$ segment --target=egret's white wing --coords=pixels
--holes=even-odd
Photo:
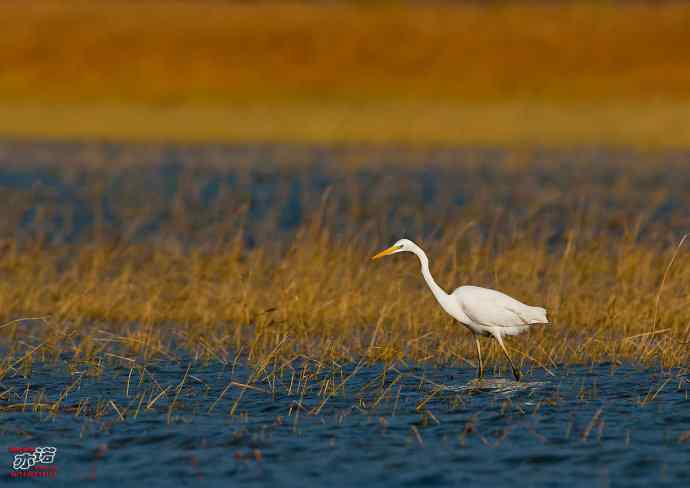
[[[540,307],[529,306],[503,293],[490,289],[472,286],[464,286],[454,290],[453,295],[469,318],[475,322],[484,326],[502,328],[517,329],[506,333],[521,331],[523,327],[539,323],[547,323],[546,310]]]

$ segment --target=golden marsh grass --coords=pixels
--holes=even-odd
[[[226,361],[235,352],[254,362],[276,355],[283,360],[302,355],[325,361],[367,360],[471,364],[475,360],[470,335],[441,311],[419,279],[417,262],[403,258],[375,265],[368,261],[372,245],[346,244],[314,230],[301,232],[286,252],[270,255],[263,249],[250,251],[235,247],[215,253],[184,253],[134,246],[91,246],[75,249],[21,251],[6,248],[0,262],[3,272],[0,306],[4,317],[22,317],[29,311],[47,318],[40,327],[30,327],[43,346],[38,356],[50,358],[68,350],[84,361],[109,351],[127,357],[150,357],[175,353],[175,346]],[[509,248],[492,252],[493,242],[458,244],[452,240],[439,241],[428,247],[437,279],[446,289],[464,282],[494,286],[527,302],[546,305],[553,323],[510,341],[510,346],[524,363],[550,369],[560,364],[608,361],[659,362],[668,366],[687,364],[690,316],[688,309],[688,256],[681,251],[670,269],[675,247],[660,249],[626,243],[577,244],[577,236],[573,233],[567,247],[555,253],[543,243],[515,242]],[[25,336],[23,322],[5,326],[4,337],[18,349]],[[488,359],[490,365],[503,360],[493,349]]]

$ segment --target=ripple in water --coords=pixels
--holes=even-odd
[[[523,382],[489,377],[479,382],[473,379],[475,370],[422,366],[397,369],[379,365],[313,366],[310,382],[300,384],[288,368],[247,385],[253,371],[247,367],[189,361],[152,363],[144,368],[110,367],[99,378],[61,364],[35,364],[30,377],[6,375],[1,384],[2,439],[6,447],[51,445],[58,448],[55,464],[59,484],[85,482],[100,486],[137,482],[160,486],[184,483],[301,486],[457,486],[461,485],[514,486],[516,480],[523,486],[688,486],[690,482],[690,385],[683,371],[659,371],[626,366],[561,367],[552,376],[534,370]],[[12,456],[7,451],[5,478],[9,478]]]

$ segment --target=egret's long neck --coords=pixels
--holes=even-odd
[[[448,294],[436,283],[429,269],[429,260],[427,256],[421,248],[417,248],[414,252],[418,257],[421,263],[421,270],[424,278],[435,297],[443,305],[444,300],[448,298]]]

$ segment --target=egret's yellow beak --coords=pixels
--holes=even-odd
[[[393,253],[398,249],[396,246],[392,246],[375,255],[370,259],[374,260],[380,258]]]

